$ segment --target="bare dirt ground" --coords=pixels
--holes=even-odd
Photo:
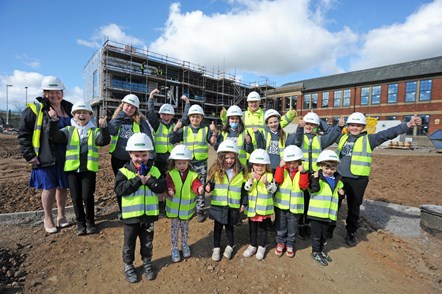
[[[153,263],[159,274],[155,281],[143,280],[136,284],[128,284],[123,277],[121,251],[123,240],[123,226],[116,221],[116,205],[113,192],[113,176],[107,149],[102,149],[96,195],[97,222],[99,234],[80,237],[75,236],[75,226],[65,229],[54,235],[46,235],[41,220],[30,219],[26,224],[0,223],[0,293],[118,293],[122,292],[201,293],[298,293],[302,291],[314,293],[442,293],[442,241],[424,232],[419,238],[405,238],[391,234],[381,229],[375,230],[363,220],[357,235],[360,242],[354,249],[346,247],[344,241],[345,229],[343,220],[344,206],[334,238],[325,246],[334,260],[326,267],[320,267],[310,257],[310,241],[298,240],[296,258],[278,257],[273,253],[275,245],[275,233],[269,233],[267,256],[261,263],[254,258],[247,259],[241,256],[248,243],[248,227],[246,222],[235,230],[236,245],[234,258],[213,263],[211,256],[213,233],[213,223],[210,219],[201,224],[192,219],[189,239],[193,257],[178,263],[171,263],[170,254],[169,220],[162,218],[155,224],[154,256]],[[442,205],[442,188],[440,184],[442,161],[442,154],[401,150],[375,150],[373,170],[365,198],[417,207],[423,204]],[[20,154],[17,141],[15,136],[0,134],[0,213],[41,210],[40,192],[27,188],[30,171]],[[138,255],[135,263],[141,277],[141,262]]]

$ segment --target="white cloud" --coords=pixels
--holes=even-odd
[[[15,58],[19,60],[24,64],[29,67],[33,69],[38,69],[40,66],[40,62],[38,59],[32,58],[28,56],[25,54],[21,55],[16,55]]]
[[[123,28],[116,24],[111,23],[107,25],[100,27],[96,33],[92,36],[90,40],[77,39],[77,44],[88,47],[93,48],[100,48],[104,41],[108,39],[119,43],[126,44],[130,44],[134,46],[143,46],[144,42],[140,39],[129,35],[125,33]]]
[[[424,5],[416,12],[408,17],[404,23],[398,23],[372,30],[365,36],[365,41],[356,60],[353,61],[352,66],[353,70],[369,68],[386,65],[433,57],[441,55],[442,41],[442,0],[437,0],[429,4]]]
[[[291,72],[308,70],[317,67],[328,72],[340,71],[336,60],[346,53],[339,48],[352,47],[358,38],[350,29],[346,28],[339,32],[329,32],[323,25],[324,14],[332,1],[323,0],[319,2],[317,7],[312,7],[312,2],[307,0],[290,0],[260,1],[243,0],[228,2],[233,5],[230,13],[207,15],[200,11],[194,11],[186,13],[181,12],[179,3],[175,3],[170,6],[170,13],[163,32],[162,36],[150,45],[150,50],[177,58],[207,66],[210,70],[225,65],[225,70],[231,72],[232,68],[242,71],[258,74],[284,75]]]

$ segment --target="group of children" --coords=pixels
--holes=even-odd
[[[77,235],[95,232],[93,197],[95,186],[95,174],[98,168],[98,147],[111,143],[112,165],[115,175],[115,188],[124,229],[123,263],[126,281],[133,283],[139,281],[134,266],[136,238],[140,239],[144,276],[150,280],[156,278],[152,262],[154,224],[163,208],[171,223],[171,257],[173,262],[192,256],[188,242],[189,222],[195,214],[199,222],[205,221],[205,192],[211,193],[209,216],[214,222],[214,230],[212,259],[217,262],[223,257],[230,260],[235,245],[234,228],[243,213],[248,217],[250,243],[243,253],[244,258],[255,255],[259,261],[265,257],[268,231],[272,228],[273,214],[276,231],[275,255],[292,257],[296,254],[295,239],[297,235],[305,238],[311,229],[312,257],[322,266],[333,260],[324,250],[326,239],[331,238],[342,199],[347,196],[348,208],[346,244],[356,246],[355,236],[360,207],[370,171],[372,149],[422,122],[415,114],[409,122],[376,134],[362,132],[366,124],[365,115],[354,112],[347,120],[349,134],[342,135],[343,117],[335,127],[327,126],[313,111],[301,120],[296,133],[288,134],[282,129],[296,117],[296,111],[290,111],[283,117],[273,108],[264,113],[259,106],[260,96],[254,91],[247,97],[249,108],[244,114],[238,106],[232,106],[220,115],[225,125],[220,132],[213,123],[209,126],[203,125],[204,111],[199,105],[193,105],[183,96],[186,105],[183,118],[174,123],[174,108],[168,104],[161,105],[159,120],[154,110],[154,95],[159,92],[156,88],[150,94],[148,105],[148,119],[153,130],[153,135],[145,118],[139,111],[139,100],[133,93],[125,97],[107,126],[106,118],[99,118],[99,130],[92,125],[93,111],[85,102],[77,102],[72,109],[73,125],[59,131],[56,127],[56,114],[52,113],[51,138],[57,142],[65,142],[67,146],[65,169],[68,173],[69,181],[77,222]],[[208,170],[209,144],[217,150],[217,157]],[[221,234],[225,226],[227,245],[221,253]],[[338,142],[338,151],[324,150],[334,142]],[[179,234],[181,230],[181,255],[179,248]],[[84,213],[83,201],[87,207]],[[323,135],[318,135],[321,128]]]

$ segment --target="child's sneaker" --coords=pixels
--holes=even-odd
[[[326,266],[328,265],[327,261],[323,258],[321,252],[312,252],[312,258],[316,261],[322,266]]]
[[[258,245],[258,249],[256,254],[256,258],[257,260],[261,260],[264,259],[265,253],[265,247],[259,246]]]
[[[182,250],[184,259],[185,258],[189,258],[191,255],[191,251],[189,246],[187,245],[189,244],[182,244]]]
[[[172,249],[171,258],[173,262],[179,262],[180,260],[180,253],[178,249],[179,248],[174,248]]]
[[[143,267],[144,275],[147,280],[154,280],[156,276],[156,274],[153,268],[152,264],[150,260],[145,260],[147,261],[143,261]]]
[[[330,262],[332,262],[332,258],[326,253],[325,252],[321,252],[322,257],[327,261]]]
[[[286,251],[286,255],[291,258],[293,258],[295,255],[295,250],[294,246],[287,246]]]
[[[134,283],[138,282],[138,277],[134,267],[133,264],[125,264],[124,267],[124,271],[126,280],[130,283]]]
[[[247,249],[244,251],[243,256],[246,257],[250,257],[254,255],[256,253],[257,249],[257,248],[251,245],[249,245]]]
[[[227,245],[224,251],[223,256],[228,259],[231,259],[233,251],[233,248],[229,245]]]
[[[283,244],[278,243],[276,248],[275,250],[275,254],[278,256],[282,256],[283,253],[285,248],[285,245]]]
[[[218,247],[214,248],[213,249],[212,256],[212,260],[215,261],[220,261],[221,259],[220,248]]]

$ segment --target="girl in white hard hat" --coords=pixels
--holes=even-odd
[[[248,179],[244,184],[244,188],[247,192],[247,200],[246,214],[249,219],[249,226],[250,244],[242,255],[245,257],[252,257],[256,252],[256,258],[261,261],[265,255],[265,249],[267,238],[267,232],[271,225],[271,217],[274,212],[274,206],[273,195],[276,191],[277,187],[273,179],[273,174],[270,167],[270,157],[264,149],[257,149],[251,153],[249,161],[251,167]]]
[[[174,146],[169,139],[169,135],[173,130],[175,123],[174,117],[175,113],[174,107],[170,104],[162,104],[158,112],[160,119],[154,106],[154,99],[155,95],[160,93],[159,89],[155,89],[150,92],[148,103],[148,120],[154,132],[154,143],[156,155],[155,156],[154,165],[159,169],[162,174],[165,174],[167,170],[167,164],[170,153]],[[188,120],[187,114],[190,107],[190,102],[186,95],[182,95],[181,98],[185,103],[182,120]],[[160,214],[165,215],[165,202],[164,195],[159,195],[160,199]]]
[[[298,222],[304,212],[304,190],[308,189],[309,182],[308,175],[303,166],[302,162],[304,158],[302,150],[298,147],[293,145],[289,145],[284,149],[282,159],[274,174],[275,182],[279,185],[279,189],[275,194],[275,213],[276,237],[277,246],[274,253],[280,257],[286,250],[286,255],[291,258],[295,256],[295,238],[298,231]]]
[[[270,166],[273,172],[274,172],[279,165],[282,157],[282,153],[286,145],[292,145],[294,142],[295,134],[287,134],[283,129],[281,125],[281,116],[279,112],[273,109],[270,109],[265,112],[265,124],[264,131],[256,133],[255,135],[257,143],[257,147],[260,148],[265,149],[269,155],[270,159]]]
[[[227,113],[228,123],[223,127],[218,136],[216,144],[214,144],[214,149],[217,150],[219,145],[226,140],[230,140],[237,144],[239,154],[238,154],[240,163],[243,165],[247,165],[247,160],[253,150],[253,146],[251,137],[245,130],[244,124],[242,120],[243,114],[242,110],[236,105],[233,105],[228,108]]]
[[[189,109],[188,115],[189,117],[189,122],[181,120],[178,121],[169,136],[170,142],[174,144],[181,142],[188,147],[192,154],[190,165],[191,165],[192,170],[199,174],[201,182],[204,184],[207,176],[209,146],[216,142],[216,128],[213,121],[210,126],[203,125],[204,111],[200,105],[194,104]],[[205,194],[203,189],[203,193],[197,195],[197,202],[196,206],[197,212],[197,222],[204,222],[207,217],[205,213]]]
[[[208,175],[208,182],[205,187],[207,193],[212,192],[211,197],[210,218],[214,220],[214,234],[212,259],[215,261],[221,261],[221,235],[224,226],[226,230],[227,242],[223,255],[226,259],[231,259],[234,245],[234,227],[240,218],[240,207],[247,204],[246,192],[242,188],[247,178],[247,168],[240,163],[238,155],[238,149],[236,143],[230,140],[225,140],[219,146],[217,152],[217,158],[210,168]]]
[[[300,147],[304,155],[304,160],[303,164],[306,171],[311,174],[317,170],[316,160],[318,157],[321,151],[332,145],[341,134],[345,123],[344,117],[340,117],[339,122],[334,126],[330,126],[323,120],[321,120],[317,114],[313,112],[308,112],[299,122],[295,135],[295,141],[294,145]],[[308,222],[307,213],[310,196],[307,189],[304,193],[304,199],[305,211],[299,222],[299,237],[302,239],[306,239],[310,233],[310,227]],[[331,231],[328,237],[332,237]],[[323,133],[320,134],[321,129]]]
[[[202,194],[204,189],[203,184],[199,179],[199,174],[191,169],[190,165],[192,157],[192,152],[184,144],[178,144],[172,150],[169,159],[169,171],[166,176],[168,198],[166,198],[166,216],[171,219],[171,240],[172,246],[171,257],[173,262],[179,262],[181,258],[178,246],[179,236],[179,231],[181,230],[182,257],[187,258],[191,256],[191,251],[188,244],[189,222],[195,213],[196,199],[198,195]]]
[[[111,154],[111,165],[115,176],[121,167],[131,159],[126,149],[127,141],[134,133],[144,133],[153,141],[150,127],[144,115],[140,111],[140,103],[138,97],[133,94],[128,94],[123,98],[121,103],[115,111],[109,123],[109,130],[111,137],[111,141],[109,151]],[[121,221],[121,197],[117,197],[117,201],[119,208],[118,220]]]
[[[106,117],[100,119],[98,129],[92,121],[94,115],[91,106],[83,101],[78,101],[73,105],[71,113],[73,117],[70,125],[58,131],[58,121],[59,119],[55,110],[51,109],[48,113],[51,119],[50,130],[50,139],[55,142],[62,143],[67,145],[66,158],[64,169],[68,177],[69,188],[77,223],[77,235],[93,234],[96,233],[94,196],[96,184],[96,174],[98,170],[98,150],[99,146],[104,146],[110,143],[110,136],[108,130]]]
[[[310,221],[311,227],[312,258],[322,266],[327,266],[332,260],[330,256],[323,250],[326,242],[326,235],[330,222],[336,222],[337,218],[339,197],[344,195],[343,184],[341,180],[341,175],[336,171],[340,161],[336,153],[331,150],[324,150],[319,155],[317,159],[318,170],[310,176],[310,192],[311,197],[307,215]]]
[[[364,193],[368,183],[371,170],[372,152],[374,148],[389,140],[393,139],[399,135],[406,133],[408,129],[422,124],[422,120],[416,113],[409,121],[374,134],[368,134],[364,130],[367,123],[365,115],[359,112],[355,112],[350,115],[347,120],[348,130],[348,134],[342,134],[338,141],[338,154],[341,161],[338,170],[342,176],[342,180],[345,186],[348,209],[348,214],[346,220],[346,227],[347,233],[345,239],[346,244],[350,247],[356,246],[357,242],[355,234],[358,228],[359,215]]]
[[[63,99],[64,95],[64,85],[60,79],[54,76],[48,76],[42,79],[41,87],[43,91],[42,97],[37,97],[35,102],[28,104],[21,116],[19,127],[19,133],[18,137],[21,149],[21,153],[32,169],[29,186],[38,189],[42,189],[41,198],[44,214],[43,222],[45,231],[50,234],[58,232],[57,227],[62,228],[70,226],[65,216],[65,205],[68,185],[68,181],[64,169],[66,148],[65,144],[57,144],[49,140],[48,130],[50,122],[48,112],[52,109],[56,112],[58,119],[58,128],[60,129],[70,125],[72,114],[71,116],[72,103]],[[57,208],[57,218],[54,223],[52,212],[54,201],[56,202]]]
[[[138,281],[138,276],[133,263],[135,259],[135,250],[137,238],[140,240],[140,252],[143,265],[144,277],[149,280],[155,279],[156,274],[152,265],[152,259],[154,231],[154,222],[158,220],[159,213],[158,194],[166,191],[166,182],[165,178],[156,167],[151,164],[150,156],[154,149],[151,139],[145,133],[135,133],[128,139],[126,149],[131,159],[123,167],[119,169],[115,178],[115,193],[122,198],[122,220],[124,224],[124,234],[123,257],[125,278],[130,283],[134,283]]]

